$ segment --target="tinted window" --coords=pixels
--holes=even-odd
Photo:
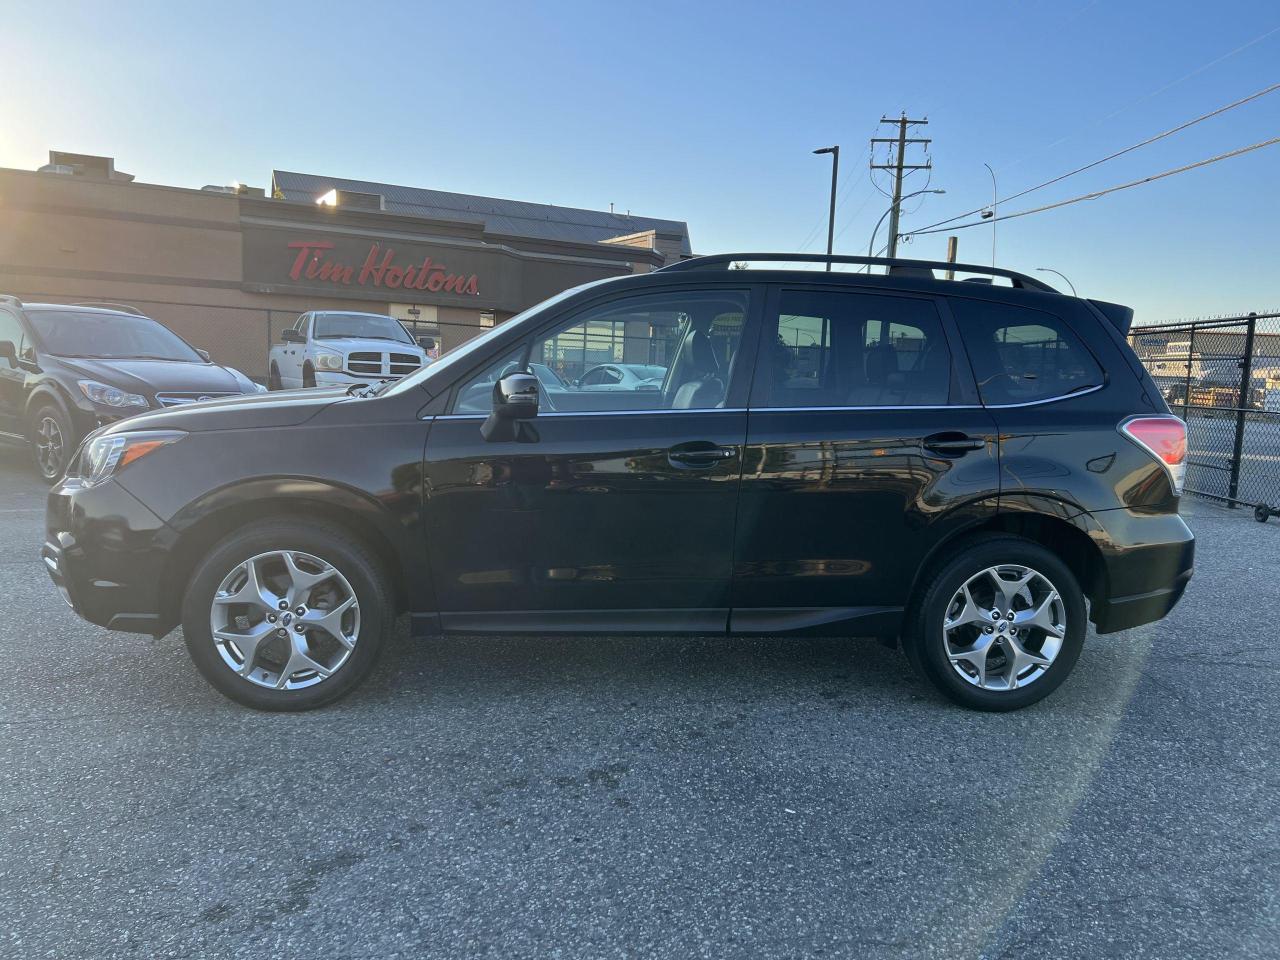
[[[767,379],[767,407],[812,406],[912,406],[945,404],[949,396],[951,360],[936,308],[928,301],[849,292],[788,291],[781,293],[779,312],[766,335],[773,339],[768,358],[762,357],[760,375]]]
[[[958,299],[952,302],[983,402],[989,404],[1021,403],[1058,397],[1102,384],[1104,375],[1095,359],[1063,319],[1048,313],[1010,305]]]
[[[189,345],[156,321],[130,314],[86,312],[41,309],[28,311],[28,317],[40,341],[50,353],[61,356],[106,359],[149,359],[203,363],[203,359]]]
[[[314,333],[313,338],[318,340],[340,338],[379,339],[413,345],[413,340],[399,322],[389,316],[373,314],[327,312],[315,314]]]
[[[536,374],[542,387],[542,408],[548,412],[684,409],[713,409],[724,405],[730,375],[741,343],[748,296],[742,292],[690,292],[626,297],[592,309],[529,341],[520,349],[493,362],[459,389],[454,413],[487,413],[490,408],[492,383],[519,360],[521,367]],[[607,377],[599,382],[581,383],[583,377],[594,368],[616,364],[643,369],[651,377]]]

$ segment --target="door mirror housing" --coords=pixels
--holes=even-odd
[[[519,422],[536,417],[539,409],[539,386],[536,375],[515,371],[504,376],[495,382],[492,397],[492,411],[481,427],[482,437],[488,441],[513,440],[517,438]]]
[[[15,364],[17,360],[17,351],[16,344],[11,341],[0,341],[0,359],[6,360],[11,364]]]
[[[196,348],[197,354],[206,362],[211,362],[211,354],[207,350]]]
[[[296,330],[290,328],[281,332],[281,341],[287,343],[301,343],[305,342],[305,338]]]

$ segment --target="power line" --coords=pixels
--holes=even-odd
[[[1219,56],[1184,75],[1116,109],[1083,130],[1078,130],[1008,164],[1005,169],[1010,169],[1030,157],[1039,155],[1074,138],[1084,132],[1095,129],[1130,109],[1153,98],[1209,69],[1280,32],[1280,26],[1278,26]]]
[[[1117,158],[1145,146],[1182,131],[1190,127],[1271,93],[1280,90],[1280,83],[1275,83],[1266,88],[1153,136],[1020,192],[994,202],[997,206],[1021,197]],[[921,234],[932,228],[951,223],[987,209],[987,204],[972,210],[929,225],[924,230],[914,231]]]
[[[1100,197],[1126,189],[1152,182],[1263,148],[1280,142],[1280,136],[1271,139],[1130,182],[1062,201],[979,221],[947,227],[946,230],[956,230],[985,225],[998,221],[1021,217]],[[946,231],[935,228],[912,231],[913,236]]]

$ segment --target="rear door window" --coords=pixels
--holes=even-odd
[[[935,305],[928,300],[844,291],[782,290],[778,310],[766,333],[772,347],[761,359],[753,405],[775,408],[800,407],[880,407],[945,405],[949,398],[952,359]]]
[[[1105,375],[1095,358],[1061,317],[1041,311],[1017,306],[957,298],[951,302],[984,405],[1002,405],[1035,402],[1064,396],[1102,385]]]

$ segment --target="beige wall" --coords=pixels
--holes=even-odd
[[[0,291],[33,301],[101,301],[133,305],[217,359],[259,380],[265,379],[268,348],[302,311],[327,308],[388,313],[387,301],[326,297],[322,294],[256,293],[242,287],[244,271],[240,199],[232,195],[150,185],[101,181],[0,169]],[[567,250],[565,261],[543,258],[534,274],[525,276],[525,293],[538,300],[582,281],[582,266],[573,260],[591,250]],[[435,314],[446,350],[482,332],[479,309],[439,305]],[[251,211],[259,218],[275,213],[257,200]],[[637,237],[635,245],[649,249],[652,241]],[[495,316],[499,323],[513,315],[499,310]],[[299,216],[282,207],[280,217]]]

